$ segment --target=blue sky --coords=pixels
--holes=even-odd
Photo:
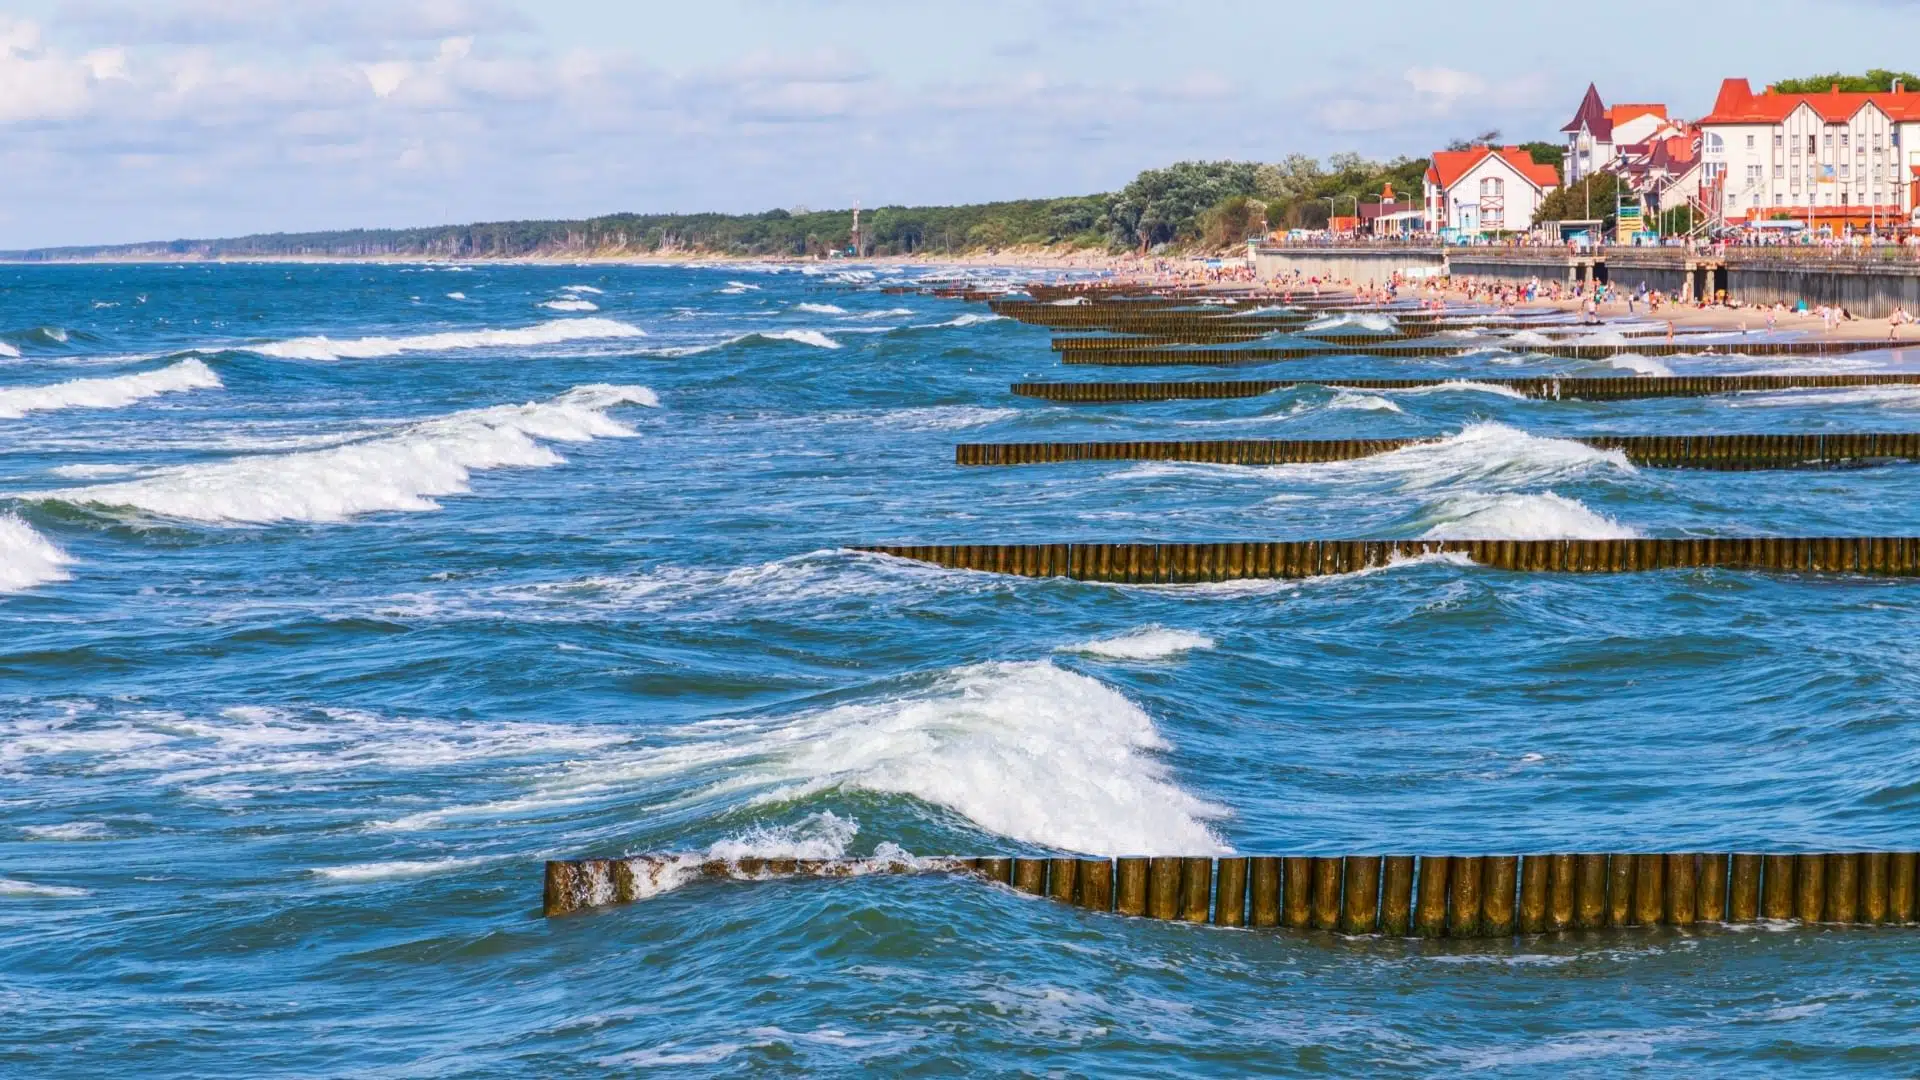
[[[1682,116],[1705,112],[1722,76],[1767,79],[1830,70],[1905,66],[1920,33],[1920,0],[1746,0],[1737,6],[1672,4],[1638,34],[1599,27],[1595,5],[1398,2],[1318,4],[1137,0],[976,0],[970,4],[805,0],[665,2],[465,0],[0,0],[0,247],[603,213],[966,201],[1115,189],[1142,168],[1191,157],[1275,160],[1291,153],[1421,154],[1451,138],[1497,127],[1513,140],[1553,136],[1592,79],[1608,100],[1666,101]]]

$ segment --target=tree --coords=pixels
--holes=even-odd
[[[1566,149],[1565,144],[1542,141],[1535,141],[1520,144],[1520,149],[1529,153],[1536,163],[1551,165],[1558,171],[1563,168]]]
[[[1470,138],[1453,139],[1447,144],[1447,149],[1454,152],[1469,150],[1479,146],[1485,146],[1497,144],[1502,136],[1499,129],[1490,129]]]
[[[1610,228],[1617,214],[1618,180],[1613,173],[1601,172],[1588,175],[1575,185],[1559,188],[1547,195],[1536,212],[1533,223],[1537,225],[1545,222],[1595,219],[1603,221],[1603,228]]]
[[[1235,194],[1205,212],[1201,220],[1201,239],[1208,248],[1221,249],[1240,244],[1251,234],[1266,231],[1266,206],[1258,200]]]
[[[1888,92],[1895,80],[1901,81],[1907,91],[1920,90],[1920,77],[1910,73],[1880,69],[1871,69],[1862,75],[1848,75],[1837,73],[1782,80],[1774,84],[1776,91],[1785,94],[1802,94],[1825,93],[1837,84],[1843,92],[1866,93]]]
[[[1114,243],[1125,246],[1149,246],[1198,236],[1200,214],[1231,196],[1255,193],[1257,167],[1251,163],[1218,161],[1214,162],[1180,162],[1163,169],[1145,170],[1111,199],[1107,213]]]

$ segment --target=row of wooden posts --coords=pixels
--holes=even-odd
[[[1640,538],[1597,540],[1330,540],[1194,543],[1089,543],[865,546],[853,549],[951,568],[1017,576],[1135,584],[1186,584],[1248,579],[1295,579],[1351,573],[1426,557],[1452,555],[1495,569],[1529,572],[1606,573],[1692,568],[1910,576],[1920,574],[1920,537],[1721,537],[1713,538]]]
[[[666,855],[547,862],[543,911],[549,917],[651,896],[669,874],[675,885],[697,880],[750,880],[938,873],[972,874],[1030,894],[1101,912],[1229,927],[1312,929],[1395,936],[1482,938],[1579,930],[1773,921],[1851,925],[1908,925],[1916,922],[1920,856],[1910,852],[1799,854],[1713,853],[1265,857],[943,857],[924,859],[711,859]]]
[[[1882,462],[1920,460],[1920,433],[1846,433],[1838,434],[1593,435],[1564,437],[1595,449],[1621,452],[1631,464],[1651,467],[1716,469],[1720,470],[1826,468]],[[1378,438],[1374,439],[1123,441],[959,444],[954,448],[957,466],[998,466],[1099,461],[1174,461],[1251,466],[1268,466],[1356,460],[1443,441],[1438,439]]]
[[[1553,400],[1616,400],[1717,395],[1746,392],[1777,392],[1790,390],[1920,386],[1920,373],[1862,373],[1822,375],[1748,375],[1586,378],[1553,376],[1512,378],[1318,378],[1243,380],[1183,380],[1156,382],[1024,382],[1011,385],[1013,395],[1066,403],[1112,403],[1178,400],[1248,398],[1307,385],[1370,391],[1423,390],[1451,386],[1494,387],[1517,396]]]

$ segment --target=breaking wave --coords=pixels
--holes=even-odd
[[[71,579],[71,575],[65,568],[75,561],[66,553],[12,512],[2,512],[0,516],[0,594],[18,592],[43,584]]]
[[[1315,332],[1350,327],[1366,331],[1380,333],[1389,332],[1397,328],[1399,324],[1393,316],[1379,313],[1347,313],[1315,320],[1302,328],[1302,332]]]
[[[252,353],[282,359],[311,360],[367,359],[392,356],[410,352],[436,352],[483,348],[533,347],[579,340],[612,339],[646,336],[644,331],[628,324],[604,318],[554,320],[526,328],[455,331],[403,337],[376,336],[357,339],[334,340],[323,335],[244,347]]]
[[[1638,472],[1621,450],[1601,450],[1573,440],[1539,436],[1495,422],[1478,422],[1465,427],[1458,433],[1435,441],[1418,443],[1371,457],[1321,464],[1277,466],[1276,470],[1287,475],[1323,474],[1346,478],[1376,476],[1397,479],[1404,488],[1425,489],[1457,484],[1533,485],[1584,478],[1597,471]]]
[[[813,330],[780,330],[776,331],[757,331],[740,334],[719,342],[690,346],[674,346],[648,350],[653,355],[676,357],[697,355],[732,346],[746,344],[767,344],[781,342],[791,342],[829,350],[843,348],[839,342],[819,331]]]
[[[466,410],[412,424],[390,433],[319,450],[249,456],[221,462],[171,468],[131,481],[34,493],[25,497],[104,507],[128,507],[156,515],[219,524],[263,524],[283,521],[330,522],[379,511],[427,511],[440,509],[433,497],[466,493],[472,472],[511,467],[548,467],[566,460],[545,444],[630,436],[636,432],[605,414],[618,405],[658,406],[657,396],[647,387],[596,384],[575,388],[547,402]]]
[[[542,302],[538,306],[550,310],[566,312],[592,312],[600,310],[598,305],[591,301],[577,298],[565,298]]]
[[[29,413],[76,408],[117,408],[166,393],[200,389],[218,389],[223,385],[217,375],[200,360],[190,358],[160,369],[135,374],[101,378],[78,379],[45,386],[0,388],[0,419],[17,419]]]
[[[792,309],[797,312],[804,312],[816,314],[841,315],[847,314],[847,310],[837,305],[806,302],[802,302],[794,305]]]
[[[1588,539],[1627,539],[1641,535],[1636,531],[1590,509],[1578,501],[1549,492],[1524,494],[1492,494],[1469,492],[1443,500],[1425,510],[1422,517],[1433,523],[1423,535],[1431,539],[1501,539],[1524,540]]]
[[[1141,660],[1166,659],[1188,651],[1212,649],[1215,644],[1213,639],[1197,633],[1151,626],[1128,634],[1064,646],[1055,651],[1118,659]]]
[[[11,358],[18,358],[22,355],[17,347],[4,341],[0,341],[0,357]]]

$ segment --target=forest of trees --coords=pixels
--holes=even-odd
[[[863,253],[882,256],[993,251],[1021,245],[1136,250],[1168,245],[1219,248],[1241,243],[1249,233],[1271,228],[1324,226],[1331,212],[1351,213],[1354,200],[1373,202],[1389,181],[1403,200],[1418,189],[1427,161],[1403,158],[1383,163],[1344,153],[1324,162],[1299,154],[1274,164],[1243,162],[1185,162],[1143,172],[1117,193],[951,206],[885,206],[862,212]],[[849,245],[852,210],[776,209],[757,214],[616,214],[580,220],[527,220],[438,227],[261,234],[233,238],[45,249],[4,254],[7,258],[41,260],[128,257],[242,258],[279,256],[467,258],[675,253],[783,257],[818,256]]]

